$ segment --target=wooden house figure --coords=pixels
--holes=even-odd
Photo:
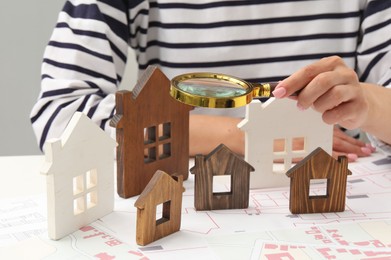
[[[183,176],[172,176],[162,171],[158,170],[147,185],[134,204],[137,209],[137,217],[136,240],[137,244],[142,245],[146,245],[180,230],[181,221],[182,195],[185,189],[183,187]],[[161,213],[156,209],[161,205]]]
[[[241,130],[245,131],[245,160],[252,165],[255,169],[250,178],[250,188],[269,188],[289,186],[289,179],[285,174],[292,166],[296,162],[303,158],[316,148],[321,147],[326,151],[332,153],[332,146],[333,126],[325,124],[322,120],[321,114],[311,109],[300,111],[296,106],[296,101],[288,99],[280,99],[270,98],[266,102],[262,103],[256,100],[246,106],[246,117],[237,125]],[[280,146],[278,150],[273,149],[277,144]]]
[[[159,170],[183,176],[185,180],[188,178],[189,164],[189,113],[192,107],[177,101],[169,95],[170,81],[157,67],[149,66],[132,91],[120,91],[116,93],[116,114],[109,124],[116,128],[116,138],[118,143],[117,152],[117,190],[119,195],[125,199],[140,194],[151,179],[154,173]]]
[[[195,164],[190,170],[191,173],[195,175],[194,194],[194,202],[196,210],[238,209],[247,208],[249,203],[250,173],[254,168],[240,157],[231,151],[228,147],[223,144],[219,144],[208,156],[200,155],[195,156]],[[217,190],[214,182],[217,182],[220,177],[228,177],[228,181],[223,179],[228,185],[228,189],[224,190]]]
[[[288,171],[286,174],[290,179],[290,198],[289,207],[292,214],[309,213],[339,212],[344,211],[345,207],[347,176],[352,174],[348,167],[348,160],[346,156],[341,156],[336,160],[321,148],[319,147]]]
[[[76,112],[73,116],[62,135],[60,139],[48,140],[45,144],[45,163],[40,172],[47,177],[48,232],[51,239],[57,240],[96,220],[113,211],[114,201],[114,170],[115,164],[114,153],[116,144],[115,140],[108,135],[86,116],[80,112]]]

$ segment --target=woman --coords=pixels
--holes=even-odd
[[[312,84],[320,87],[325,83],[327,91],[335,89],[334,82],[310,83],[324,77],[325,70],[311,70],[323,58],[336,55],[340,58],[328,58],[336,63],[343,63],[348,72],[340,75],[349,79],[335,83],[340,85],[361,86],[357,81],[352,80],[352,71],[360,81],[385,86],[390,84],[390,5],[389,1],[244,1],[203,1],[195,3],[183,1],[113,0],[90,1],[72,0],[66,2],[45,52],[42,67],[42,83],[39,98],[31,113],[31,120],[41,149],[47,138],[59,137],[74,112],[82,111],[109,133],[113,131],[108,122],[114,113],[114,95],[123,76],[129,46],[135,50],[140,74],[150,65],[157,65],[170,78],[183,73],[199,71],[210,71],[233,75],[249,81],[282,81],[276,96],[284,97],[308,85],[298,97],[300,107],[305,108],[311,105],[324,114],[325,121],[329,123],[341,123],[346,126],[361,127],[364,120],[355,120],[355,124],[347,124],[338,118],[331,120],[326,105],[318,106],[319,91],[314,94]],[[236,126],[244,115],[243,109],[208,110],[198,109],[191,115],[190,128],[190,154],[207,153],[222,142],[236,152],[244,154],[244,135]],[[352,162],[359,156],[369,156],[373,150],[371,146],[346,135],[336,128],[334,136],[334,155],[347,155]],[[389,143],[389,138],[375,130],[376,126],[364,128]],[[376,87],[372,95],[388,96],[381,87]],[[363,118],[373,105],[364,106],[359,114]],[[359,103],[363,103],[368,96],[355,91],[362,99]],[[386,127],[388,120],[377,126]],[[305,78],[299,79],[304,72]]]

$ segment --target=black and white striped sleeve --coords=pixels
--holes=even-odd
[[[95,122],[103,128],[111,132],[108,122],[114,112],[114,95],[121,80],[127,59],[129,31],[127,16],[127,10],[123,1],[117,0],[89,1],[85,0],[68,0],[59,15],[57,23],[49,42],[45,50],[42,66],[41,91],[38,100],[34,106],[30,115],[32,124],[41,150],[45,141],[50,138],[56,138],[60,136],[75,111],[81,111],[90,117]]]
[[[365,9],[362,15],[361,32],[361,36],[357,52],[357,70],[361,82],[366,82],[373,83],[388,87],[391,87],[391,7],[391,1],[377,0],[369,0]]]

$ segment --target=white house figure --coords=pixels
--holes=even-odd
[[[56,240],[61,238],[96,220],[113,211],[114,203],[114,150],[117,142],[101,129],[85,115],[77,111],[70,121],[60,139],[52,140],[48,140],[45,144],[45,163],[41,172],[47,179],[48,234],[50,238]]]
[[[332,146],[333,126],[327,124],[322,121],[321,114],[311,109],[300,111],[296,106],[296,101],[288,99],[280,99],[270,98],[266,102],[262,103],[256,100],[246,106],[246,117],[238,124],[238,128],[245,131],[245,160],[255,168],[255,171],[251,173],[250,182],[250,188],[268,188],[285,186],[289,186],[290,180],[285,174],[292,166],[293,162],[303,158],[318,147],[320,147],[331,155],[332,151]],[[280,145],[280,150],[274,150],[275,143]]]

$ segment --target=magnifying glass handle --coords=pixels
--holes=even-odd
[[[273,96],[272,92],[274,91],[278,84],[278,82],[270,82],[266,83],[251,83],[253,87],[253,97],[256,98],[266,98],[273,97]],[[293,96],[297,96],[298,92],[296,92],[291,95]]]
[[[273,97],[273,95],[272,93],[276,87],[278,83],[279,82],[260,83],[256,83],[252,82],[253,90],[253,98],[266,98]]]

